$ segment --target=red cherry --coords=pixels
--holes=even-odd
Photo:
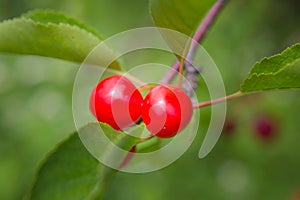
[[[183,90],[180,89],[173,86],[165,85],[158,85],[151,90],[147,95],[144,100],[142,106],[142,118],[148,130],[154,135],[161,138],[168,138],[174,136],[186,127],[191,119],[193,110],[192,103],[190,99]]]
[[[90,109],[93,114],[99,122],[103,122],[108,124],[117,130],[122,129],[132,124],[138,120],[141,115],[141,104],[143,99],[140,93],[137,89],[125,76],[116,75],[104,79],[100,81],[94,89],[91,95],[90,100]]]
[[[277,133],[277,128],[278,122],[273,118],[269,116],[264,116],[264,115],[256,118],[254,122],[254,128],[255,132],[261,139],[268,140],[274,138],[274,137]]]

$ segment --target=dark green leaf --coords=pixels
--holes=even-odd
[[[150,11],[154,22],[156,26],[166,28],[172,29],[183,33],[191,37],[195,31],[204,17],[215,1],[216,0],[150,0]]]
[[[5,21],[0,24],[0,51],[4,52],[24,54],[28,54],[44,56],[63,59],[78,62],[82,62],[95,46],[96,47],[101,41],[97,33],[85,25],[71,18],[64,16],[63,14],[46,11],[39,11],[26,14],[23,17]],[[113,50],[107,47],[101,49],[100,55],[88,61],[92,64],[104,65],[109,59],[113,60],[114,56]],[[111,68],[120,69],[119,64],[114,60],[110,65]]]
[[[261,61],[255,64],[253,68],[245,81],[241,84],[241,90],[243,93],[252,92],[262,91],[266,90],[287,89],[291,89],[300,88],[300,44],[295,44],[281,53],[274,56],[268,57],[270,58],[265,58]]]
[[[74,132],[68,139],[64,141],[46,158],[38,172],[31,191],[28,195],[26,199],[39,200],[80,200],[84,199],[87,200],[100,198],[116,172],[116,170],[107,167],[99,162],[87,151],[79,137],[77,132]],[[100,124],[103,131],[100,135],[105,135],[113,142],[124,149],[129,151],[134,144],[138,141],[138,139],[122,132],[117,131],[105,124]],[[93,135],[96,131],[99,135],[99,123],[94,123],[86,126],[80,130],[81,136],[88,134]],[[107,153],[111,158],[115,157],[108,147]],[[139,126],[132,131],[137,131],[144,128]]]

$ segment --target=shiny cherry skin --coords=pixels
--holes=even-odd
[[[99,82],[93,90],[90,97],[90,109],[93,114],[99,122],[103,122],[108,124],[118,131],[133,124],[141,117],[141,105],[143,100],[142,96],[135,86],[125,77],[120,75],[115,75],[104,79]]]
[[[150,133],[158,137],[163,138],[168,138],[174,136],[185,128],[188,124],[192,116],[193,110],[192,103],[190,99],[184,91],[179,88],[173,86],[167,85],[158,85],[151,89],[144,99],[142,106],[142,118],[146,126]]]

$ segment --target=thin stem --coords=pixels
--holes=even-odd
[[[140,139],[137,143],[138,144],[142,142],[146,141],[154,137],[155,136],[151,134],[145,137]]]
[[[182,57],[180,61],[179,74],[178,87],[181,88],[182,86],[182,81],[183,77],[182,79],[183,73],[183,68],[184,62],[184,58]]]
[[[144,85],[143,85],[137,89],[141,92],[147,90],[149,90],[155,87],[157,84],[146,84]]]
[[[243,92],[242,94],[239,90],[239,92],[237,92],[233,94],[223,97],[209,101],[199,103],[193,106],[195,108],[199,108],[209,106],[220,103],[230,100],[246,95]]]
[[[118,168],[119,171],[126,166],[129,161],[130,163],[130,161],[134,155],[134,154],[136,151],[136,145],[140,143],[148,140],[154,137],[153,135],[148,135],[150,136],[147,136],[143,138],[140,139],[131,149],[126,155],[120,164]]]
[[[179,69],[179,76],[178,87],[181,88],[182,88],[183,72],[185,60],[184,56],[182,56],[180,60]],[[187,55],[186,54],[188,47],[186,44],[183,52],[183,55]]]
[[[126,155],[120,164],[118,168],[118,170],[120,170],[127,165],[127,164],[132,158],[136,150],[136,145],[134,145],[129,152],[128,151]]]
[[[198,44],[202,41],[208,30],[225,4],[227,0],[218,0],[212,7],[203,20],[198,29],[197,29],[192,41],[186,60],[190,61],[193,57],[197,48]],[[179,70],[180,66],[180,62],[179,61],[175,61],[163,78],[161,79],[161,83],[170,83],[174,78]]]

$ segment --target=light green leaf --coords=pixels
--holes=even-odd
[[[45,159],[38,172],[30,193],[27,195],[27,199],[36,200],[83,200],[81,199],[89,200],[101,198],[106,188],[112,179],[117,170],[112,169],[105,166],[99,162],[87,151],[79,137],[77,132],[75,132],[67,139],[58,145],[56,149]],[[117,131],[105,124],[100,123],[103,133],[113,142],[122,148],[128,151],[135,145],[138,139],[122,132]],[[93,132],[98,131],[99,125],[97,122],[83,127],[80,131],[81,134],[94,134]],[[113,153],[107,148],[107,154],[113,158]],[[136,131],[143,128],[142,126],[138,126],[132,131]]]
[[[66,24],[77,26],[91,33],[100,38],[102,37],[97,32],[97,31],[83,23],[73,18],[67,16],[62,13],[56,11],[50,10],[35,10],[24,14],[21,16],[23,17],[31,19],[34,21],[39,22],[46,24],[50,23],[59,24],[63,23]]]
[[[261,61],[255,64],[253,68],[247,78],[241,85],[241,90],[243,93],[252,92],[262,91],[266,90],[287,89],[293,89],[300,88],[300,44],[296,44],[288,48],[280,54],[275,55],[268,58],[265,58]]]
[[[152,152],[157,150],[161,148],[162,145],[163,147],[162,143],[164,139],[158,138],[159,137],[154,137],[150,139],[138,144],[136,147],[136,152],[139,153],[143,153]]]
[[[166,28],[172,29],[183,33],[189,36],[192,36],[202,20],[208,11],[216,0],[150,0],[150,11],[154,22],[156,26]]]
[[[58,58],[71,61],[82,62],[91,51],[95,47],[102,41],[96,31],[77,21],[60,13],[56,13],[52,11],[37,11],[28,13],[19,18],[3,21],[0,25],[0,52],[37,55]],[[101,65],[110,59],[113,61],[110,65],[111,68],[120,69],[119,64],[113,60],[114,56],[114,52],[109,46],[101,49],[100,55],[96,58],[88,60],[94,64]]]

